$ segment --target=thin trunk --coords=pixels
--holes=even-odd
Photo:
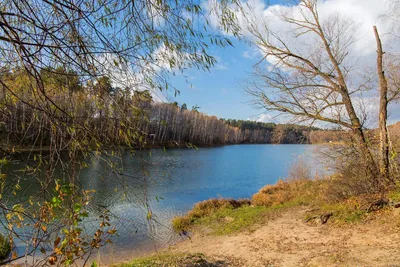
[[[388,101],[387,96],[388,90],[388,86],[387,82],[383,68],[383,51],[381,42],[378,31],[376,26],[373,27],[374,31],[377,45],[377,68],[379,80],[380,94],[380,99],[379,122],[380,144],[380,173],[382,178],[386,181],[389,179],[389,144],[387,128],[387,111]]]
[[[346,92],[342,93],[342,97],[348,114],[349,115],[352,127],[352,131],[356,138],[356,142],[357,142],[359,147],[365,158],[369,175],[373,177],[377,175],[377,166],[368,145],[368,143],[360,121],[356,113],[354,108],[350,97],[346,89]],[[376,181],[378,187],[379,185],[379,181]]]

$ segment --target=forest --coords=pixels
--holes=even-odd
[[[135,147],[140,145],[139,138],[144,146],[148,147],[156,145],[177,146],[188,144],[199,146],[205,145],[210,146],[215,145],[251,143],[255,144],[282,143],[310,143],[309,134],[319,128],[292,124],[281,125],[273,123],[266,123],[240,120],[222,119],[205,114],[196,109],[188,110],[185,104],[156,102],[148,91],[135,91],[130,88],[121,89],[112,85],[110,79],[106,76],[98,78],[94,83],[83,83],[74,72],[58,68],[54,70],[47,69],[41,71],[41,78],[49,89],[51,101],[66,112],[74,115],[78,125],[83,125],[94,130],[95,138],[101,140],[104,145],[115,145],[124,143],[126,125],[121,120],[121,116],[128,117],[132,127],[138,129],[141,134],[127,141]],[[31,94],[26,86],[29,79],[27,73],[20,69],[9,70],[3,69],[1,73],[1,77],[7,87],[13,88],[13,91],[7,91],[3,85],[0,94],[0,104],[3,108],[0,117],[2,122],[0,130],[3,145],[8,144],[37,147],[47,147],[58,140],[50,139],[52,128],[50,123],[41,116],[41,112],[32,109],[32,102],[35,96]],[[71,125],[71,120],[62,113],[58,115],[62,121],[61,126],[64,142],[70,142],[74,136],[80,134]],[[21,97],[14,97],[16,91]]]

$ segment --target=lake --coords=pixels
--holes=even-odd
[[[124,166],[125,175],[111,175],[109,170],[94,159],[89,167],[81,171],[80,180],[83,187],[96,190],[93,202],[110,210],[115,217],[112,222],[117,226],[118,234],[113,240],[114,244],[102,249],[97,257],[120,260],[173,244],[183,238],[172,231],[170,223],[173,217],[186,213],[197,202],[212,198],[224,197],[229,198],[249,198],[266,184],[274,184],[278,179],[286,176],[291,165],[301,154],[311,158],[315,146],[309,145],[232,145],[219,147],[192,149],[157,149],[147,150],[133,157],[127,152],[122,156],[120,164]],[[149,223],[146,218],[148,210],[144,204],[147,200],[157,221]],[[26,194],[36,191],[37,187],[33,185],[26,187]],[[88,217],[86,226],[90,227],[93,218]]]

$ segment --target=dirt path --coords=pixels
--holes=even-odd
[[[305,209],[296,209],[284,213],[276,219],[270,221],[253,232],[242,233],[228,236],[204,236],[197,234],[190,240],[185,241],[169,249],[174,252],[204,253],[206,255],[222,261],[228,261],[230,266],[400,266],[400,218],[398,209],[387,215],[380,216],[380,220],[372,220],[364,224],[341,227],[326,225],[311,225],[303,222]]]

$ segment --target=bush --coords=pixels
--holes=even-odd
[[[8,258],[9,255],[11,251],[11,246],[10,242],[4,235],[0,234],[0,260],[4,260],[4,259]]]
[[[274,185],[268,185],[264,187],[257,193],[253,195],[252,200],[253,205],[260,206],[264,206],[268,207],[276,205],[285,203],[292,199],[292,195],[290,191],[290,186],[289,182],[281,180],[280,180]]]
[[[321,156],[326,158],[326,162],[329,164],[331,169],[334,174],[329,178],[329,190],[326,192],[327,198],[333,201],[341,201],[353,196],[368,195],[372,195],[387,192],[389,184],[382,181],[380,181],[379,174],[371,174],[368,170],[368,164],[363,155],[356,146],[348,145],[335,145],[337,146],[327,147],[321,154]]]

